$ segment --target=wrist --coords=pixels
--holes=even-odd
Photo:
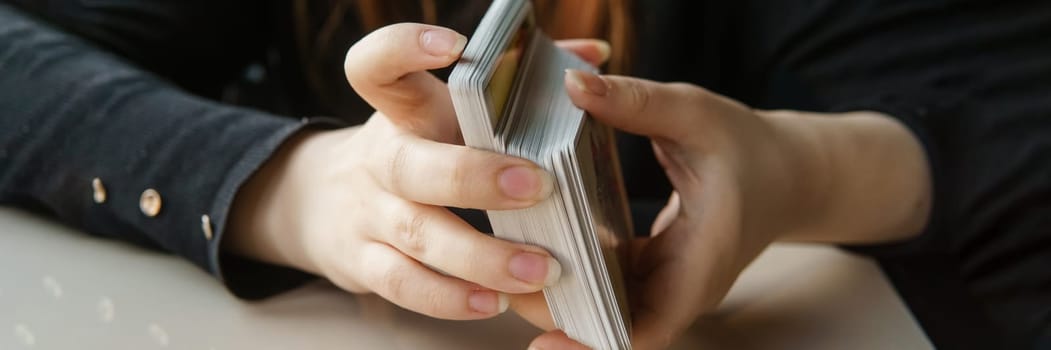
[[[300,221],[303,216],[299,209],[303,207],[304,185],[310,181],[303,176],[312,169],[313,159],[322,147],[318,144],[326,142],[323,131],[305,130],[290,137],[249,179],[239,190],[234,201],[222,249],[254,260],[290,267],[317,274],[319,270],[310,258],[303,240]]]
[[[903,125],[888,116],[873,112],[853,112],[834,115],[802,112],[778,111],[763,113],[763,117],[770,122],[782,141],[781,150],[788,164],[784,173],[790,188],[785,213],[796,218],[777,239],[845,244],[879,243],[907,239],[919,233],[925,225],[931,197],[928,165],[921,145]]]
[[[769,127],[770,133],[762,140],[766,147],[760,152],[759,169],[753,170],[757,187],[763,188],[760,199],[766,207],[762,220],[770,223],[766,230],[772,241],[783,240],[797,240],[821,227],[828,213],[827,206],[832,201],[829,197],[836,178],[829,174],[830,165],[828,155],[824,152],[816,129],[803,113],[792,111],[756,111],[757,115]]]

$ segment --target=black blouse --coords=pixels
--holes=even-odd
[[[849,248],[875,257],[936,346],[943,348],[1051,348],[1051,1],[860,0],[700,1],[637,0],[638,25],[635,75],[657,80],[693,82],[756,107],[824,111],[877,110],[901,119],[922,143],[933,172],[934,204],[928,227],[919,238],[898,244]],[[337,123],[302,117],[329,115],[355,124],[370,113],[345,85],[332,85],[349,96],[336,105],[310,99],[291,34],[290,1],[2,0],[0,4],[0,201],[48,213],[67,223],[97,235],[126,240],[179,254],[217,276],[237,295],[253,299],[284,290],[308,277],[298,272],[239,259],[219,252],[229,207],[240,186],[290,135],[310,125],[328,127]],[[645,140],[625,136],[620,140],[625,174],[640,226],[647,226],[669,188]],[[442,1],[443,19],[465,34],[472,30],[457,18],[479,18],[482,7]],[[342,53],[361,35],[360,29],[342,31],[324,70],[341,76]]]

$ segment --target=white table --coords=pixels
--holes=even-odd
[[[260,302],[246,303],[231,296],[211,277],[179,258],[93,237],[17,210],[0,207],[0,343],[0,349],[481,349],[523,349],[538,331],[511,313],[491,320],[463,322],[434,320],[405,311],[374,296],[353,296],[319,282]],[[696,323],[674,349],[931,349],[931,345],[873,262],[827,247],[779,244],[766,252],[742,276],[717,314]]]

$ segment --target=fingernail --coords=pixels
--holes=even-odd
[[[601,77],[592,73],[573,69],[566,69],[566,79],[573,88],[583,92],[598,96],[605,96],[608,91],[608,85]]]
[[[596,40],[596,46],[600,53],[601,62],[605,62],[609,60],[611,56],[611,47],[609,43],[603,40]]]
[[[430,55],[443,57],[459,55],[464,49],[467,43],[467,38],[460,34],[450,30],[442,29],[433,29],[425,31],[421,34],[420,39],[422,48]]]
[[[498,293],[498,313],[502,313],[506,312],[509,308],[510,298],[509,300],[509,295],[502,293]]]
[[[477,312],[485,314],[497,314],[505,312],[509,306],[509,299],[508,295],[491,291],[472,291],[468,297],[468,303],[471,309]]]
[[[550,175],[542,169],[524,166],[516,166],[505,169],[498,175],[498,185],[505,195],[511,198],[521,200],[537,200],[547,198],[553,189],[553,180]]]
[[[556,284],[560,278],[562,269],[560,263],[556,260],[548,256],[548,269],[545,278],[545,286],[552,286]]]
[[[550,257],[539,254],[528,252],[522,252],[512,256],[509,266],[510,273],[516,278],[531,284],[543,283],[544,286],[552,286],[557,282],[561,274],[561,266],[556,260]]]

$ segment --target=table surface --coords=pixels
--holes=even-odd
[[[447,321],[432,319],[405,311],[375,296],[353,296],[320,281],[260,302],[244,302],[233,297],[214,279],[182,259],[90,236],[22,211],[0,207],[0,264],[4,270],[0,283],[0,349],[322,349],[523,349],[539,331],[511,313],[485,321]],[[829,247],[783,244],[772,247],[744,272],[717,313],[696,322],[672,349],[932,349],[918,325],[873,262]]]

